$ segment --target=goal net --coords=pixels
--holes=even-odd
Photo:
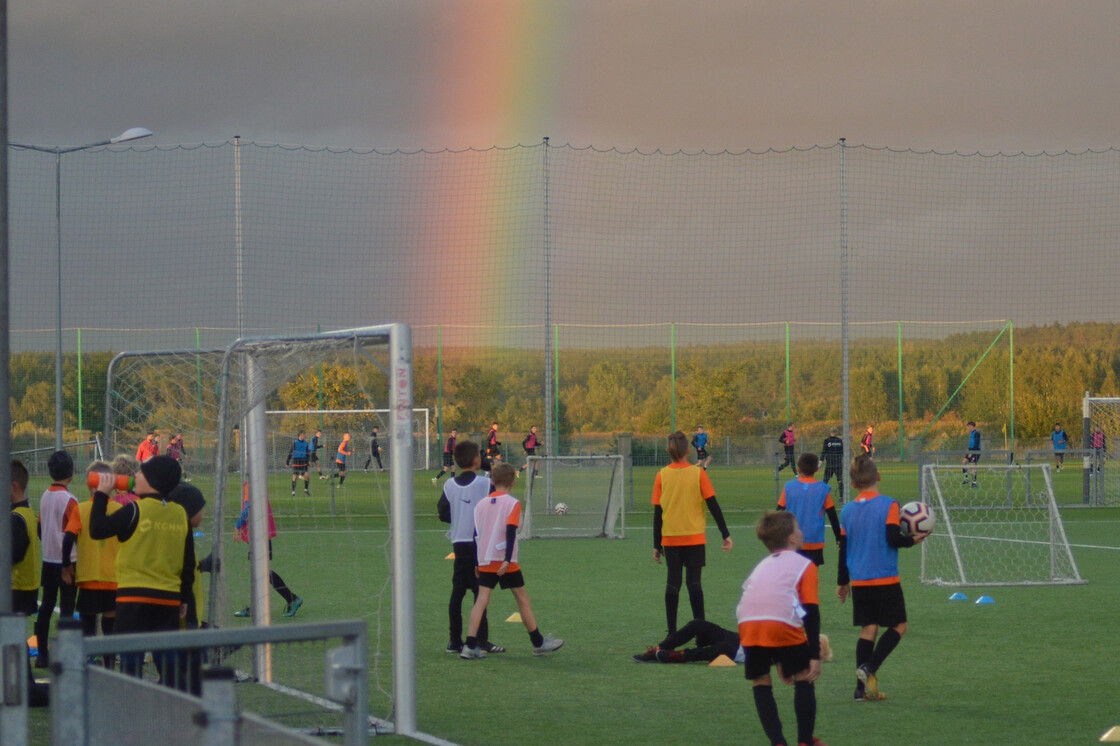
[[[1063,522],[1054,497],[1049,464],[1019,465],[995,464],[960,466],[929,464],[922,467],[922,498],[931,508],[937,520],[937,528],[922,544],[922,583],[949,586],[995,586],[1077,584],[1082,582],[1065,533]]]
[[[1088,469],[1088,486],[1092,504],[1099,506],[1120,506],[1120,462],[1117,447],[1120,437],[1120,398],[1085,397],[1083,404],[1083,417],[1085,421],[1089,453],[1083,468]]]
[[[364,620],[369,628],[369,711],[378,730],[408,733],[415,731],[415,638],[412,486],[418,411],[412,407],[411,337],[407,326],[389,325],[298,336],[242,339],[223,349],[123,353],[109,365],[105,436],[107,453],[133,453],[148,431],[157,430],[165,446],[170,434],[183,433],[185,470],[207,499],[203,522],[194,535],[198,557],[212,553],[214,573],[202,576],[207,596],[203,617],[213,628],[237,625],[270,626],[286,616]],[[319,727],[311,703],[323,686],[304,646],[260,647],[225,653],[226,662],[271,693],[264,697],[304,729]],[[316,409],[320,380],[326,380],[324,408],[357,417],[345,480],[333,464],[340,433],[332,434],[324,414],[324,481],[320,481],[313,464],[284,466],[294,434],[290,413]],[[370,423],[378,424],[384,471],[362,472],[369,450],[364,436]],[[309,441],[318,422],[308,419],[303,428]],[[233,526],[239,517],[245,520],[244,534]]]
[[[619,455],[596,456],[529,456],[521,476],[524,486],[524,511],[520,534],[521,538],[570,538],[589,537],[624,538],[625,529],[623,457]]]
[[[390,409],[307,409],[303,410],[266,410],[267,421],[269,462],[274,469],[285,470],[285,461],[293,440],[301,430],[309,443],[318,430],[322,432],[317,455],[318,465],[313,464],[313,471],[329,470],[336,449],[344,433],[350,433],[352,437],[355,464],[349,468],[365,470],[387,467],[391,446],[386,438]],[[430,412],[429,408],[413,408],[411,421],[413,454],[412,469],[425,470],[431,468],[431,445]],[[378,454],[373,454],[373,427],[378,427],[377,443],[380,450]]]

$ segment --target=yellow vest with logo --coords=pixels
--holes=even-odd
[[[138,509],[138,519],[134,533],[125,541],[121,543],[117,558],[117,581],[119,590],[141,588],[175,594],[180,593],[185,543],[190,528],[184,508],[179,504],[150,497],[143,497],[135,503]]]
[[[93,539],[89,534],[90,516],[93,503],[92,499],[79,504],[78,509],[82,530],[77,539],[77,557],[75,582],[80,583],[96,582],[117,584],[116,561],[120,545],[116,537],[105,539]],[[110,515],[121,508],[120,503],[110,500],[105,514]]]
[[[36,528],[37,524],[36,518],[31,508],[26,506],[21,506],[10,511],[22,518],[26,527],[30,542],[28,549],[22,561],[12,567],[12,574],[11,581],[13,590],[22,591],[29,591],[36,590],[40,587],[41,569],[41,559],[40,542]]]

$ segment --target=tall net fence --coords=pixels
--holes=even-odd
[[[843,355],[848,353],[847,434],[851,447],[872,423],[881,455],[907,458],[915,450],[964,448],[966,421],[975,419],[990,446],[1043,448],[1054,419],[1077,424],[1083,391],[1118,396],[1114,248],[1120,235],[1120,152],[1108,151],[1029,156],[892,151],[839,144],[800,150],[707,154],[619,152],[543,144],[505,149],[408,153],[287,147],[235,141],[188,147],[94,149],[60,156],[61,191],[55,192],[55,156],[10,148],[14,446],[31,448],[55,434],[54,348],[62,328],[64,442],[82,442],[104,426],[104,371],[115,352],[142,349],[211,349],[244,335],[308,333],[394,319],[414,327],[417,406],[431,410],[436,444],[451,430],[482,435],[497,420],[509,442],[536,424],[550,454],[607,452],[617,432],[634,432],[635,457],[662,461],[665,430],[708,427],[717,460],[770,463],[779,431],[792,420],[808,445],[844,423]],[[334,410],[356,406],[329,395],[312,406]],[[62,319],[56,318],[57,283],[62,283]]]

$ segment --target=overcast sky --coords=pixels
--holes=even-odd
[[[8,4],[10,140],[23,143],[75,145],[107,138],[135,125],[154,130],[153,144],[215,142],[238,136],[260,142],[388,148],[457,148],[536,143],[547,134],[554,144],[672,150],[774,148],[836,142],[943,150],[1008,152],[1096,148],[1120,145],[1120,2],[1109,0],[1036,1],[776,0],[581,0],[577,1],[337,0],[20,0]]]

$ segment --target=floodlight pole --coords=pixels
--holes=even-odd
[[[61,215],[61,155],[143,138],[153,135],[151,131],[141,127],[129,129],[112,139],[71,147],[26,145],[15,143],[9,145],[33,151],[55,155],[56,279],[57,307],[56,312],[55,404],[55,441],[56,449],[61,449],[63,445],[63,375],[62,356],[63,352],[62,331],[62,242]]]

